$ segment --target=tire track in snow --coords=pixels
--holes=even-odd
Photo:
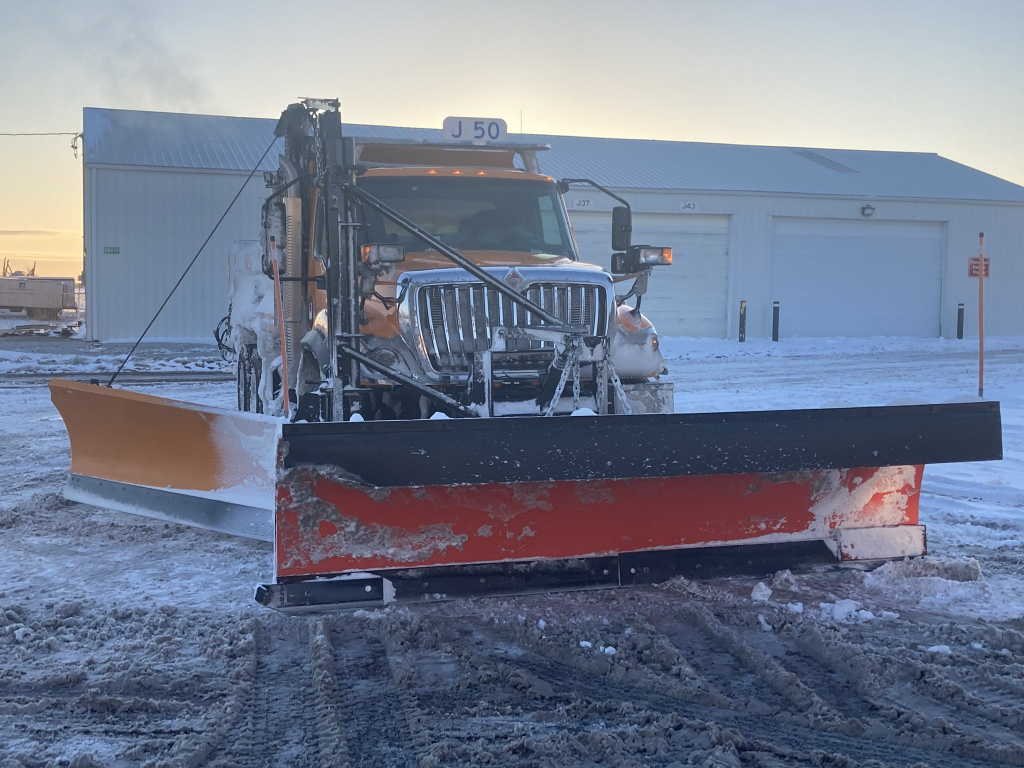
[[[311,705],[312,695],[308,621],[270,614],[256,622],[254,655],[249,693],[245,699],[234,729],[221,740],[222,748],[211,757],[210,766],[236,766],[267,767],[287,765],[296,768],[319,768],[316,758],[317,748],[317,725]]]
[[[368,621],[342,616],[325,620],[322,625],[334,651],[333,661],[336,680],[336,707],[347,745],[348,758],[353,768],[368,768],[375,766],[413,767],[416,763],[414,742],[403,708],[403,698],[395,679],[383,637]]]
[[[876,703],[890,727],[890,738],[903,743],[960,756],[960,759],[975,759],[997,764],[1024,766],[1024,745],[1012,734],[1003,733],[1002,744],[993,744],[992,723],[983,723],[972,728],[957,709],[942,701],[927,697],[935,706],[945,711],[947,718],[925,713],[924,696],[917,700],[905,693],[911,681],[904,673],[904,662],[891,656],[891,647],[886,654],[878,653],[869,645],[855,645],[843,639],[837,630],[807,625],[794,632],[794,638],[801,649],[843,676],[858,694]]]

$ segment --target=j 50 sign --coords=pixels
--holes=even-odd
[[[445,140],[478,143],[492,143],[507,141],[507,125],[504,120],[493,118],[447,117],[443,123],[443,136]]]

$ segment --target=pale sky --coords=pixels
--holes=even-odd
[[[84,106],[273,117],[298,96],[340,97],[345,121],[439,128],[445,115],[501,116],[515,132],[522,112],[525,132],[755,144],[933,152],[1024,185],[1024,0],[629,0],[575,0],[335,2],[179,0],[175,2],[0,0],[0,132],[79,131]],[[81,162],[72,156],[69,136],[0,139],[0,254],[22,269],[37,260],[41,274],[77,274],[81,268],[82,194]]]

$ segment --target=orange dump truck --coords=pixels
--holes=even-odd
[[[283,610],[547,589],[570,589],[656,582],[681,574],[765,571],[807,563],[877,562],[927,551],[917,509],[924,463],[995,459],[1001,456],[999,403],[720,413],[675,413],[655,328],[639,311],[654,269],[687,255],[633,242],[630,206],[594,181],[546,177],[537,161],[543,146],[508,142],[500,121],[458,119],[438,142],[385,141],[344,135],[336,101],[305,100],[284,110],[275,134],[285,140],[277,171],[264,174],[268,189],[258,240],[238,244],[231,256],[231,339],[238,356],[238,411],[223,410],[96,386],[54,380],[50,390],[72,437],[71,498],[274,542],[275,574],[256,591],[259,602]],[[561,197],[571,184],[591,184],[620,201],[610,220],[611,273],[583,261]]]

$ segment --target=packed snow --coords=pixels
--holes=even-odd
[[[869,570],[782,571],[760,579],[675,580],[656,587],[502,598],[309,616],[281,617],[254,604],[251,588],[271,575],[272,546],[68,502],[59,498],[70,460],[67,437],[45,389],[45,376],[107,370],[119,360],[112,350],[73,341],[0,341],[0,433],[5,469],[0,508],[0,766],[257,765],[905,765],[958,766],[1024,764],[1024,549],[1024,339],[992,339],[986,361],[986,396],[1002,403],[1004,458],[998,462],[927,467],[920,504],[931,555]],[[969,341],[894,339],[731,342],[664,338],[662,343],[680,412],[951,401],[976,395],[976,344]],[[137,371],[166,372],[165,382],[137,381],[130,386],[151,394],[231,408],[237,393],[212,349],[152,345],[140,350]]]

